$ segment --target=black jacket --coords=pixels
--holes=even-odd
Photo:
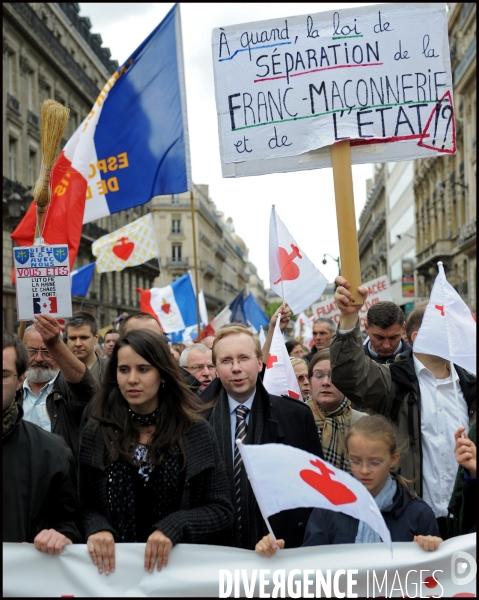
[[[369,345],[369,341],[364,344],[363,345],[365,355],[370,357],[371,359],[379,364],[385,364],[394,363],[396,355],[411,349],[411,347],[401,338],[399,351],[392,355],[385,357],[377,355],[377,356],[373,355],[370,351]]]
[[[388,528],[393,542],[412,542],[415,535],[427,535],[440,536],[436,519],[432,510],[426,502],[419,497],[412,499],[401,483],[398,482],[392,504],[381,512]],[[359,520],[346,514],[325,509],[315,508],[312,513],[307,525],[303,546],[312,546],[334,544],[345,544],[354,543],[358,532]]]
[[[60,372],[54,383],[52,390],[46,400],[46,408],[51,420],[51,431],[63,437],[75,457],[77,456],[80,430],[80,423],[83,411],[98,390],[98,385],[87,367],[85,373],[79,383],[68,383]],[[19,405],[23,404],[23,388],[21,388],[17,394],[16,400]]]
[[[19,411],[14,427],[3,437],[3,542],[33,542],[37,534],[44,529],[54,529],[67,537],[74,543],[82,543],[80,528],[81,519],[75,486],[75,466],[72,452],[60,436],[45,431],[36,425],[23,420],[23,409],[19,405]]]
[[[224,466],[213,431],[208,423],[203,420],[193,426],[184,437],[186,456],[186,470],[180,504],[180,510],[170,514],[157,523],[152,523],[152,530],[159,529],[175,544],[181,542],[219,544],[223,541],[222,533],[230,528],[233,520],[233,511],[229,496],[229,491],[225,475]],[[94,421],[90,420],[86,425],[82,433],[79,455],[79,497],[86,539],[92,534],[101,530],[109,530],[115,536],[116,532],[112,522],[109,506],[107,472],[104,466],[105,445],[100,428],[96,428]]]
[[[311,410],[303,403],[288,397],[280,397],[269,394],[258,377],[256,397],[254,402],[258,401],[266,408],[266,415],[261,444],[272,443],[279,443],[292,446],[306,451],[324,459],[321,445]],[[288,547],[299,547],[302,543],[306,524],[312,508],[301,508],[292,510],[284,511],[268,518],[276,537],[285,540]],[[200,398],[203,402],[216,404],[223,389],[220,378],[215,378],[204,391]],[[233,506],[235,506],[234,497],[234,481],[232,461],[225,455],[226,469],[230,483]],[[249,544],[249,549],[254,549],[254,544],[260,540],[268,532],[259,512],[259,509],[255,501],[254,509],[262,524],[262,531],[257,535],[261,536]],[[212,409],[210,405],[206,413],[206,418],[211,418]],[[229,545],[239,545],[232,540]]]

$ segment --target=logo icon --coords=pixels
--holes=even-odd
[[[27,263],[29,259],[29,253],[27,250],[23,249],[17,249],[19,250],[14,250],[14,254],[15,258],[16,261],[23,265]]]
[[[53,252],[54,256],[54,257],[58,262],[62,262],[66,259],[68,255],[67,248],[65,247],[60,247],[58,248],[54,248]]]
[[[475,579],[477,571],[476,559],[468,553],[459,551],[453,554],[451,558],[451,578],[454,584],[459,585],[466,585]],[[466,572],[469,566],[469,573]]]

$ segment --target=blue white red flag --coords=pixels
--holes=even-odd
[[[76,257],[80,241],[82,224],[147,202],[156,195],[180,193],[191,189],[190,165],[179,5],[175,5],[163,20],[119,69],[107,81],[90,112],[70,139],[60,154],[52,172],[52,195],[50,205],[45,217],[44,239],[48,244],[69,243],[71,265]],[[34,203],[11,238],[21,245],[32,245],[36,219]]]
[[[175,281],[170,285],[162,288],[152,288],[149,290],[136,289],[140,294],[140,310],[151,314],[158,319],[165,333],[167,334],[184,330],[189,327],[197,324],[196,298],[191,278],[191,274],[189,272]]]
[[[255,329],[259,331],[261,327],[265,327],[269,325],[269,321],[266,315],[256,299],[250,292],[243,302],[243,308],[246,319],[253,325]]]
[[[72,295],[82,296],[86,296],[88,292],[89,287],[95,271],[95,262],[92,262],[72,272],[71,273],[71,291]]]

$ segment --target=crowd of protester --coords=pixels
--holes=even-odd
[[[292,315],[284,303],[273,315],[263,349],[257,336],[241,324],[228,324],[198,343],[170,344],[157,320],[147,313],[134,313],[100,339],[96,317],[82,310],[66,320],[64,335],[57,321],[47,313],[36,316],[21,340],[13,333],[3,333],[3,542],[33,543],[38,550],[58,555],[67,544],[84,543],[97,570],[107,575],[115,570],[115,543],[145,543],[144,567],[149,571],[166,567],[172,546],[181,542],[226,545],[273,555],[277,548],[380,541],[378,535],[364,522],[340,513],[306,507],[281,512],[269,518],[276,540],[268,533],[235,441],[251,444],[283,443],[308,452],[349,473],[371,492],[395,541],[415,541],[425,550],[435,550],[443,539],[475,531],[476,477],[476,377],[439,357],[414,352],[414,343],[426,307],[418,305],[406,319],[401,309],[392,302],[378,302],[368,310],[365,343],[359,329],[358,306],[352,303],[349,282],[338,276],[335,300],[341,313],[338,327],[331,319],[318,319],[313,325],[312,349],[305,348],[296,339],[285,342],[301,392],[301,400],[269,394],[262,381],[276,320],[284,332]],[[365,301],[368,289],[359,287]]]

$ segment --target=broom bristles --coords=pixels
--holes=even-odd
[[[55,161],[60,143],[63,137],[69,117],[70,110],[61,104],[53,100],[49,99],[44,101],[41,107],[41,133],[42,163],[39,177],[33,188],[33,195],[36,202],[38,213],[44,213],[50,200],[50,178],[51,170]]]

